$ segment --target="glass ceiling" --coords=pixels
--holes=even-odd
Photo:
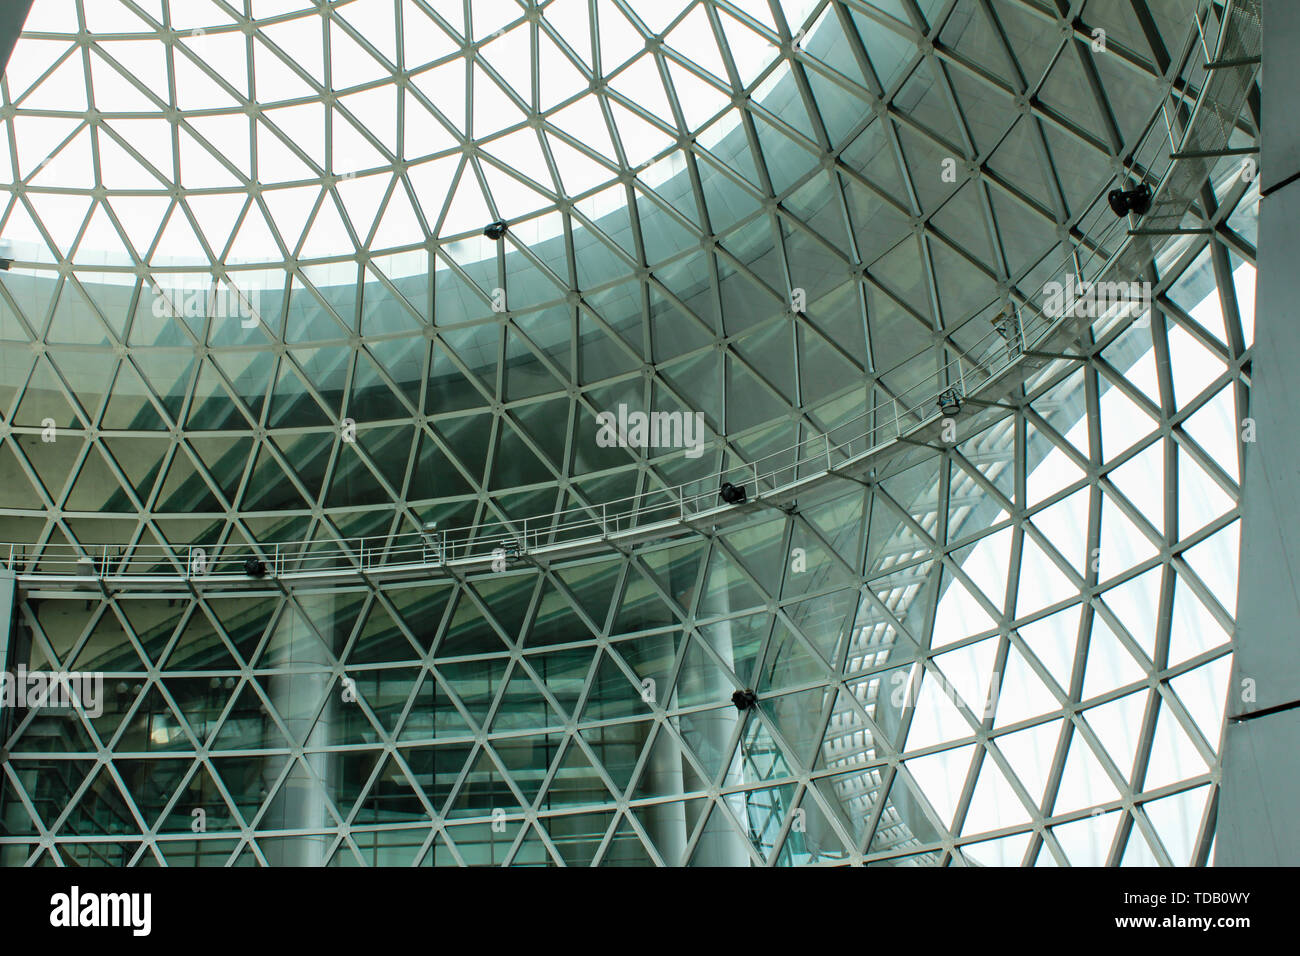
[[[1187,40],[1184,0],[1150,3],[1145,22],[1124,6],[1094,4],[1111,53],[1092,54],[1088,18],[1064,26],[1035,2],[622,3],[557,0],[543,4],[369,0],[322,4],[47,0],[33,10],[2,85],[8,110],[0,127],[0,234],[15,262],[0,309],[5,369],[0,391],[14,425],[36,428],[49,418],[94,446],[74,488],[45,490],[80,514],[137,518],[148,510],[144,538],[381,533],[398,500],[395,530],[418,530],[437,501],[471,521],[544,514],[692,479],[826,431],[919,385],[989,334],[988,321],[1010,301],[1029,299],[1076,254],[1107,254],[1114,221],[1103,199],[1126,163],[1139,170],[1164,162],[1163,117],[1186,102],[1162,77]],[[702,411],[712,450],[701,459],[596,446],[594,416],[621,403],[646,411]],[[336,457],[329,450],[350,421],[358,436]],[[501,243],[481,234],[499,216],[511,224]],[[197,477],[249,467],[248,482]],[[163,449],[174,429],[183,435],[179,457]],[[25,517],[49,519],[47,507],[21,507]]]
[[[1114,251],[1106,191],[1168,159],[1167,125],[1182,122],[1204,74],[1190,57],[1196,0],[1087,0],[1072,23],[1038,0],[733,2],[298,0],[38,0],[0,88],[0,236],[15,264],[0,286],[0,538],[39,545],[223,545],[418,531],[426,521],[518,519],[645,492],[784,447],[886,404],[985,337],[1000,308],[1029,299],[1072,257]],[[0,795],[19,821],[0,831],[0,859],[293,861],[308,829],[315,861],[713,862],[736,851],[748,862],[1192,863],[1209,853],[1235,570],[1237,478],[1231,405],[1244,399],[1256,194],[1227,173],[1216,169],[1206,231],[1159,265],[1156,308],[1133,328],[1098,324],[1080,356],[1054,363],[1027,384],[1015,410],[958,446],[901,455],[875,485],[827,484],[790,515],[761,513],[724,532],[505,576],[252,594],[29,599],[21,612],[30,666],[94,663],[120,683],[108,714],[83,726],[32,713],[11,729]],[[704,412],[711,447],[703,459],[596,445],[595,415],[618,406]],[[363,709],[330,715],[329,674],[361,674]],[[976,716],[991,672],[1011,685],[993,734]],[[286,792],[328,793],[319,820],[294,819]],[[215,834],[192,841],[184,801],[212,808]],[[884,702],[907,673],[923,695],[911,714]],[[735,687],[756,687],[761,705],[746,719],[724,702]],[[797,580],[782,570],[795,541],[818,558]],[[648,775],[666,745],[675,752],[676,783]],[[651,673],[666,696],[642,708],[638,681]],[[487,830],[506,793],[509,839]],[[791,837],[794,807],[809,808],[811,832]],[[217,304],[228,295],[254,307],[251,322]],[[498,217],[510,225],[501,243],[481,234]],[[83,760],[109,749],[116,770]]]
[[[765,0],[722,5],[560,0],[538,4],[483,0],[474,3],[368,0],[324,4],[188,0],[184,3],[52,0],[38,4],[7,74],[10,100],[21,108],[13,126],[18,176],[36,186],[131,193],[119,210],[138,232],[121,237],[111,215],[97,220],[76,245],[79,259],[103,254],[108,262],[127,264],[166,223],[160,253],[149,260],[176,263],[217,258],[227,264],[347,255],[477,232],[493,218],[528,218],[585,197],[587,213],[598,215],[623,199],[602,189],[633,176],[651,190],[684,169],[681,146],[718,147],[738,126],[736,87],[763,103],[790,71],[779,66],[783,42],[827,55],[832,32],[804,22],[816,2],[784,3],[779,25]],[[181,188],[179,207],[146,202],[145,192]],[[18,229],[10,240],[42,242],[39,231]],[[531,236],[544,235],[554,221],[532,223]],[[83,28],[94,36],[89,46],[74,41]]]

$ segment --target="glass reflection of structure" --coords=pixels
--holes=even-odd
[[[38,3],[5,77],[4,235],[16,264],[0,290],[0,539],[127,552],[137,545],[315,540],[523,517],[630,495],[718,469],[819,434],[921,381],[986,329],[1011,289],[1026,294],[1113,219],[1103,198],[1129,154],[1138,171],[1163,161],[1165,111],[1188,107],[1205,73],[1189,44],[1194,0],[1146,4],[1146,29],[1102,3],[1067,33],[1031,2],[725,3],[482,3],[368,2],[308,4],[77,3]],[[1239,417],[1251,331],[1256,194],[1227,159],[1211,175],[1213,234],[1182,239],[1157,263],[1156,308],[1138,321],[1099,328],[1079,356],[1036,372],[1008,414],[952,449],[919,448],[885,462],[868,484],[829,479],[789,514],[760,511],[731,525],[603,554],[454,578],[109,593],[26,588],[12,660],[107,673],[108,701],[98,719],[11,712],[0,791],[0,861],[93,864],[1204,863],[1213,837],[1214,779],[1235,605]],[[703,412],[715,447],[699,462],[595,445],[595,413],[618,406]],[[759,707],[738,713],[731,692],[753,687]],[[1111,54],[1090,50],[1091,26],[1105,26]],[[499,244],[480,234],[498,216],[511,226]]]

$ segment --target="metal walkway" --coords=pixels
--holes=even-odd
[[[1027,298],[993,316],[990,329],[968,353],[979,359],[950,362],[914,388],[830,431],[760,458],[686,482],[630,497],[513,521],[482,522],[466,528],[430,528],[423,532],[318,541],[265,542],[233,545],[106,545],[95,551],[71,544],[0,544],[0,566],[15,573],[21,586],[127,589],[264,586],[266,579],[321,581],[357,578],[427,576],[491,568],[500,570],[524,561],[561,558],[678,535],[724,523],[763,507],[781,507],[831,477],[859,478],[898,448],[935,440],[951,421],[963,432],[984,412],[997,412],[995,403],[1059,354],[1090,325],[1123,318],[1130,304],[1110,302],[1102,314],[1070,308],[1044,312],[1050,285],[1127,282],[1146,272],[1160,250],[1180,236],[1178,225],[1217,160],[1227,154],[1232,124],[1259,60],[1241,62],[1216,61],[1184,130],[1177,134],[1166,115],[1164,124],[1153,121],[1143,139],[1155,134],[1169,138],[1168,162],[1161,174],[1149,176],[1154,198],[1138,229],[1129,230],[1104,261],[1098,252],[1075,247],[1034,299]],[[1100,235],[1087,238],[1090,249],[1100,250],[1126,226],[1128,217],[1114,219]],[[743,503],[720,502],[720,489],[726,481],[745,490]]]

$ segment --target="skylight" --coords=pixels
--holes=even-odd
[[[698,134],[717,144],[739,125],[733,82],[751,93],[780,57],[781,36],[800,36],[816,3],[800,0],[783,4],[784,23],[775,22],[767,3],[631,2],[560,0],[535,5],[503,0],[349,0],[319,7],[291,0],[251,0],[250,13],[224,0],[46,0],[35,7],[9,66],[4,87],[15,116],[0,129],[0,180],[24,184],[34,216],[18,205],[3,227],[15,259],[129,266],[138,258],[161,268],[320,259],[405,247],[476,232],[494,218],[527,219],[636,176],[650,189],[686,169],[681,147]],[[47,235],[37,223],[68,222],[65,234]],[[15,141],[17,165],[10,164],[9,137]]]

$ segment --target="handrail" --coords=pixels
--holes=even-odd
[[[41,566],[44,573],[103,578],[136,575],[176,574],[187,579],[242,573],[250,556],[265,563],[267,573],[277,576],[304,570],[376,570],[384,567],[414,565],[435,567],[456,561],[514,558],[546,545],[603,539],[660,521],[688,521],[715,505],[723,481],[751,486],[756,495],[788,484],[810,469],[827,472],[869,454],[943,417],[938,405],[940,397],[956,388],[956,398],[966,400],[970,381],[987,382],[1008,369],[1058,324],[1034,314],[1028,322],[1012,323],[1012,341],[993,331],[981,343],[991,360],[969,366],[959,358],[945,364],[932,377],[831,430],[744,463],[678,484],[588,506],[580,506],[516,521],[479,522],[469,528],[341,538],[335,542],[303,541],[229,545],[100,545],[98,549],[70,544],[0,544],[0,563],[11,569]]]
[[[1063,262],[1035,295],[1007,303],[993,318],[991,329],[964,352],[978,357],[964,362],[960,351],[928,377],[891,396],[875,379],[871,398],[880,390],[889,398],[844,423],[779,450],[696,479],[618,499],[573,507],[524,519],[477,522],[471,527],[309,541],[195,545],[0,544],[0,565],[27,576],[101,579],[159,575],[187,580],[225,576],[248,577],[246,561],[262,562],[258,571],[276,577],[332,571],[369,573],[409,567],[438,568],[446,565],[489,561],[505,563],[541,549],[599,543],[652,526],[680,527],[717,508],[722,482],[744,485],[751,500],[763,498],[797,483],[835,472],[940,421],[955,400],[957,407],[1021,362],[1038,346],[1081,317],[1072,309],[1049,315],[1034,300],[1046,302],[1048,285],[1067,281],[1095,283],[1116,270],[1136,277],[1155,248],[1150,237],[1127,234],[1106,260],[1091,270],[1113,233],[1128,222],[1118,216],[1083,248],[1071,246]],[[1202,85],[1183,134],[1176,137],[1166,111],[1156,114],[1130,155],[1138,155],[1163,118],[1171,149],[1163,171],[1146,179],[1155,184],[1152,209],[1165,218],[1187,196],[1169,196],[1168,184],[1181,163],[1201,161],[1176,156],[1192,136],[1211,86],[1228,70],[1217,70]],[[961,331],[1003,303],[999,298],[981,309],[955,330]],[[1129,304],[1112,303],[1107,314],[1082,317],[1096,323]],[[1222,22],[1226,25],[1240,2],[1231,0]],[[735,454],[723,444],[714,453]]]
[[[753,482],[754,491],[779,487],[783,475],[824,463],[827,471],[886,446],[940,418],[939,400],[948,393],[963,401],[981,385],[1003,373],[1070,316],[1048,317],[1027,298],[1002,327],[993,327],[968,351],[984,356],[983,361],[967,363],[959,355],[926,378],[845,423],[784,448],[692,480],[592,505],[577,506],[517,521],[480,522],[463,529],[340,538],[334,543],[318,541],[264,542],[253,545],[106,545],[44,544],[0,543],[0,564],[12,570],[43,565],[46,574],[71,574],[97,578],[145,574],[177,574],[186,578],[241,572],[248,557],[258,557],[275,576],[303,569],[372,570],[381,566],[415,564],[435,566],[454,560],[491,559],[499,547],[508,556],[573,538],[603,538],[658,521],[690,519],[716,502],[722,481]],[[1052,281],[1080,274],[1079,250],[1073,247]],[[1123,220],[1116,219],[1092,245],[1099,249]],[[962,327],[991,309],[988,305]]]

